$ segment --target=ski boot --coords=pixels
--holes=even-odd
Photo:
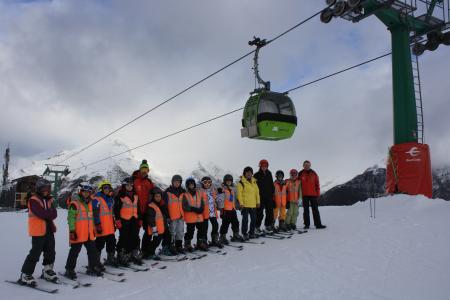
[[[325,229],[326,227],[326,226],[321,224],[321,225],[316,226],[316,229]]]
[[[104,275],[102,270],[100,266],[98,265],[93,267],[89,266],[87,269],[86,274],[93,276],[97,276],[100,277]]]
[[[37,286],[37,282],[32,275],[27,275],[29,274],[22,273],[20,278],[18,282],[20,283],[20,284],[33,286]]]
[[[107,258],[104,264],[109,266],[116,267],[119,265],[118,262],[117,258],[115,256],[114,252],[109,252],[111,253],[107,253]]]
[[[134,249],[131,254],[131,261],[135,264],[139,266],[143,265],[142,258],[142,256],[138,249]]]
[[[284,232],[288,231],[286,229],[285,221],[284,220],[280,220],[279,223],[279,230]]]
[[[121,266],[128,267],[129,265],[130,255],[127,253],[126,253],[125,249],[121,249],[118,254],[118,264]]]
[[[297,230],[297,228],[295,224],[291,224],[291,229],[293,230]]]
[[[232,237],[231,240],[233,242],[244,242],[245,240],[246,239],[237,232],[234,232]]]
[[[224,247],[222,243],[220,242],[217,234],[213,234],[215,235],[212,235],[212,240],[209,244],[210,247],[218,247],[220,249]]]
[[[181,254],[185,254],[185,252],[183,248],[182,241],[183,240],[177,240],[175,243],[176,250],[176,254],[173,255],[176,255]]]
[[[255,232],[254,233],[258,235],[262,234],[263,232],[258,226],[256,229],[255,227]]]
[[[208,251],[208,244],[203,240],[198,240],[197,242],[197,246],[196,248],[201,251],[205,251],[204,252]]]
[[[226,237],[226,234],[221,234],[219,240],[221,244],[225,245],[229,245],[229,242]]]
[[[257,236],[254,232],[250,232],[248,236],[248,239],[254,239],[258,238],[258,234]]]
[[[64,272],[64,277],[65,277],[71,280],[77,280],[77,276],[76,272],[72,269],[73,270],[66,269],[65,274]]]
[[[243,237],[244,241],[248,241],[250,238],[248,234],[243,234]]]
[[[191,244],[191,240],[185,240],[184,247],[185,251],[189,252],[193,252],[194,250],[194,249]]]
[[[48,264],[50,265],[45,265],[43,271],[42,269],[42,273],[41,278],[51,282],[58,282],[58,277],[56,273],[54,272],[53,268],[53,264]]]

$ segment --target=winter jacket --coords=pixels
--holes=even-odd
[[[153,208],[149,207],[145,215],[145,221],[148,226],[152,228],[156,226],[156,212]],[[168,211],[166,206],[162,201],[158,202],[160,203],[153,201],[160,210],[163,216],[164,220],[165,227],[165,231],[167,231],[167,230]]]
[[[312,196],[316,197],[320,196],[320,189],[319,178],[317,174],[314,170],[310,169],[311,170],[304,170],[300,171],[299,175],[298,175],[301,181],[302,195],[303,196]]]
[[[182,202],[183,210],[186,212],[194,212],[199,214],[203,214],[203,213],[205,206],[204,206],[205,204],[202,200],[199,208],[191,207],[186,196],[183,196]],[[188,191],[188,192],[185,193],[189,193],[194,196],[195,196],[197,191],[196,191],[193,193]]]
[[[122,188],[118,191],[117,195],[114,200],[114,204],[113,208],[114,216],[116,220],[120,220],[121,218],[121,211],[123,203],[121,200],[121,198],[125,197],[128,193],[129,198],[132,200],[135,194],[134,191],[128,192],[124,187],[120,187]],[[138,219],[142,219],[142,216],[139,209],[138,210]]]
[[[256,208],[260,203],[260,194],[258,186],[256,179],[252,177],[249,182],[244,176],[241,176],[238,184],[237,185],[237,196],[240,206],[244,208]],[[269,200],[272,201],[272,199]]]
[[[78,213],[78,210],[73,204],[69,206],[67,221],[68,219],[69,230],[70,232],[74,232],[76,229],[76,221]],[[84,199],[79,195],[78,194],[74,196],[74,201],[77,201],[86,208],[87,212],[88,210],[88,205]]]
[[[259,171],[254,174],[254,178],[256,179],[259,190],[261,202],[267,203],[273,201],[274,191],[275,193],[274,180],[272,174],[268,169],[264,172],[260,169]]]
[[[140,215],[144,215],[147,209],[148,205],[149,198],[150,192],[154,187],[154,185],[151,180],[147,176],[143,177],[142,176],[139,170],[133,172],[132,176],[134,183],[134,189],[139,198],[139,204],[138,202],[139,211]]]
[[[57,216],[57,211],[54,205],[53,199],[50,196],[46,198],[42,197],[38,195],[34,195],[33,200],[29,200],[29,206],[30,212],[38,218],[44,220],[46,224],[46,232],[50,231],[54,233],[56,232],[56,227],[53,221]],[[36,201],[41,201],[41,205]]]
[[[225,190],[227,190],[231,191],[232,192],[230,193],[235,195],[233,201],[234,199],[234,205],[236,209],[240,209],[239,203],[237,199],[237,191],[234,185],[228,187],[222,184],[221,189],[222,189],[222,193],[218,193],[216,203],[217,201],[217,208],[220,210],[224,209],[225,203]]]
[[[94,218],[94,222],[96,225],[101,223],[100,218],[100,203],[97,197],[100,197],[104,199],[107,205],[111,212],[113,210],[114,200],[115,199],[111,196],[105,195],[104,193],[100,192],[98,192],[92,200],[92,205]]]
[[[178,197],[182,194],[186,192],[185,189],[180,186],[181,187],[176,188],[172,186],[170,186],[164,191],[163,195],[163,199],[166,205],[169,201],[168,196],[167,194],[170,193]]]

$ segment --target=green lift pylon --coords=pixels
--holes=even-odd
[[[425,50],[434,51],[442,44],[450,45],[450,24],[449,19],[450,11],[449,0],[346,0],[325,0],[328,7],[324,9],[321,15],[321,22],[328,23],[335,17],[339,17],[355,23],[373,15],[385,24],[391,33],[392,55],[393,103],[394,147],[403,145],[402,151],[412,156],[402,161],[407,162],[420,161],[417,157],[421,152],[413,143],[423,143],[423,139],[419,134],[423,135],[422,107],[420,98],[420,106],[417,105],[415,82],[418,82],[420,90],[420,78],[415,78],[412,61],[411,44],[413,55],[421,55]],[[398,175],[402,173],[398,168],[405,170],[411,165],[401,165],[399,156],[390,165],[395,178],[396,191],[409,193],[407,189],[414,190],[410,188],[398,188],[399,182]],[[427,190],[431,190],[431,166],[426,167],[420,166],[414,171],[417,178],[426,173],[429,180]],[[424,157],[424,160],[429,159],[428,145],[424,145],[423,152],[427,152],[428,158]],[[431,192],[417,192],[431,197]],[[404,186],[413,186],[416,184],[411,181]]]
[[[47,177],[49,180],[53,185],[52,195],[58,205],[57,197],[60,189],[60,188],[62,180],[63,177],[67,176],[70,172],[67,165],[46,164],[46,168],[43,174],[43,176]]]

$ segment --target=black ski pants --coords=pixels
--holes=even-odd
[[[261,198],[260,205],[260,206],[257,210],[257,214],[256,227],[259,228],[261,227],[263,219],[264,219],[264,214],[265,212],[265,217],[264,224],[266,227],[271,226],[273,226],[274,222],[274,210],[273,199],[265,199]]]
[[[312,211],[313,215],[314,224],[316,227],[322,225],[319,211],[318,206],[318,197],[310,196],[303,196],[302,204],[303,206],[303,215],[304,225],[306,226],[310,226],[310,220],[309,207],[311,206]]]
[[[55,240],[53,232],[48,229],[46,235],[39,237],[32,237],[32,247],[30,251],[23,264],[21,272],[30,275],[32,275],[39,260],[42,252],[44,258],[43,265],[53,264],[55,260]]]
[[[230,223],[232,228],[233,233],[238,233],[239,231],[239,222],[237,216],[236,210],[232,210],[230,211],[224,211],[222,215],[222,224],[220,228],[220,234],[226,235],[228,231]]]
[[[90,240],[87,241],[82,243],[77,243],[71,244],[66,264],[65,268],[68,270],[75,270],[77,259],[83,245],[86,249],[88,257],[88,264],[90,268],[92,268],[99,265],[99,259],[97,249],[94,241]]]

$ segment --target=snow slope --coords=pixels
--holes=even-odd
[[[0,213],[0,221],[3,229],[0,234],[2,245],[0,259],[0,299],[49,299],[53,298],[76,299],[207,299],[213,297],[217,299],[432,299],[450,299],[450,233],[450,203],[442,200],[432,200],[419,196],[398,195],[393,197],[377,198],[376,220],[369,217],[369,201],[348,207],[321,207],[322,220],[330,227],[321,231],[312,229],[306,234],[296,235],[290,240],[275,240],[265,239],[266,245],[246,245],[244,251],[239,252],[227,247],[228,254],[224,256],[210,254],[202,260],[176,263],[167,262],[168,268],[164,270],[153,270],[146,273],[127,273],[127,283],[116,283],[101,279],[92,279],[95,284],[92,288],[81,288],[76,291],[62,285],[58,296],[53,296],[28,289],[6,284],[2,280],[16,278],[30,245],[30,240],[26,235],[26,213]],[[56,270],[63,269],[68,250],[66,212],[60,209],[58,221]],[[84,250],[80,253],[79,266],[86,264],[86,255]],[[42,270],[39,264],[35,274]]]

